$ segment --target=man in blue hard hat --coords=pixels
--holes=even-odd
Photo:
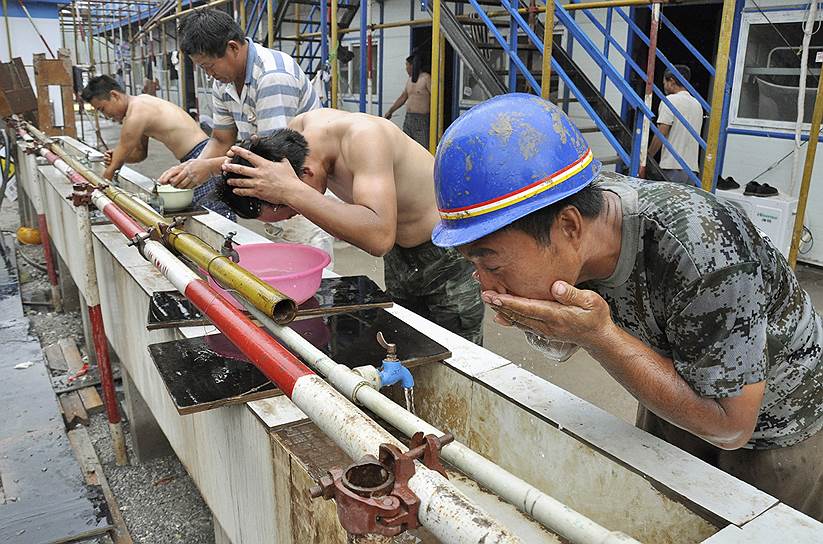
[[[435,188],[441,220],[431,235],[436,246],[455,247],[474,263],[486,303],[497,311],[497,322],[523,329],[531,343],[555,359],[565,359],[576,346],[582,347],[640,402],[637,425],[767,492],[820,521],[823,515],[823,322],[785,259],[742,213],[694,187],[671,183],[651,183],[603,171],[582,136],[558,107],[531,95],[511,94],[493,98],[462,115],[444,134],[435,159]]]

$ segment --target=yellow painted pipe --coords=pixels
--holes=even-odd
[[[432,71],[431,76],[432,80],[431,87],[430,112],[429,137],[429,150],[433,155],[436,151],[438,130],[438,117],[440,98],[439,94],[440,88],[440,60],[441,52],[440,48],[441,44],[440,13],[441,7],[440,0],[433,0],[432,5],[432,46],[431,61]]]
[[[563,4],[563,8],[567,11],[571,11],[595,9],[599,9],[613,7],[623,7],[649,5],[657,3],[662,4],[667,4],[669,0],[604,0],[602,1],[573,3]],[[532,8],[519,8],[518,12],[522,14],[531,13],[542,13],[546,11],[546,6]],[[486,11],[486,15],[491,18],[500,17],[507,17],[511,15],[507,10]],[[555,6],[552,5],[552,11]]]
[[[721,124],[725,87],[728,69],[732,29],[734,21],[735,0],[724,0],[721,19],[721,26],[715,65],[715,73],[712,93],[711,108],[702,175],[702,186],[704,190],[710,191],[714,181]]]
[[[331,0],[331,34],[330,55],[331,77],[331,108],[338,108],[339,75],[338,56],[338,30],[337,7],[337,0]]]
[[[551,68],[551,63],[553,43],[554,11],[554,4],[553,0],[546,0],[544,27],[544,48],[542,62],[541,89],[541,97],[548,100],[550,96]]]
[[[789,256],[789,262],[793,269],[796,265],[800,241],[802,236],[805,214],[817,147],[823,115],[823,80],[822,76],[819,81],[811,123],[807,150],[802,177],[798,204]]]
[[[444,114],[445,101],[441,98],[444,96],[444,79],[443,74],[445,74],[445,38],[441,33],[440,44],[440,49],[441,53],[439,63],[439,73],[440,73],[438,94],[440,98],[438,109],[438,124],[437,141],[440,140],[445,129]]]
[[[273,0],[267,0],[267,31],[268,29],[267,44],[268,48],[273,48],[274,41],[273,22],[273,9]]]
[[[280,324],[287,324],[295,318],[297,306],[294,300],[288,297],[227,257],[222,255],[198,237],[176,227],[169,228],[171,224],[168,220],[145,204],[118,188],[111,185],[104,179],[71,156],[57,144],[49,143],[48,148],[92,184],[99,187],[106,187],[102,190],[117,206],[146,227],[167,229],[164,243],[185,256],[216,279],[219,284],[237,291],[257,308]],[[41,143],[50,142],[47,136],[27,122],[26,130],[38,139]]]
[[[246,17],[245,4],[245,0],[240,0],[239,5],[240,27],[245,35],[246,29]]]
[[[372,31],[376,30],[406,27],[429,26],[433,23],[431,19],[417,19],[387,23],[367,25],[367,28]],[[296,41],[299,39],[303,39],[320,37],[321,32],[311,32],[298,35],[293,35],[281,38],[287,41]],[[338,30],[339,35],[351,33],[357,33],[361,30],[358,26]]]

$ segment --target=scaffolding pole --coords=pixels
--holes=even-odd
[[[180,40],[179,25],[175,25],[176,31],[176,42],[178,54],[178,98],[179,106],[186,112],[185,101],[185,94],[186,90],[185,79],[185,63]],[[182,0],[177,0],[177,13],[178,17],[182,15],[183,9],[182,4]],[[240,0],[242,5],[244,0]]]
[[[554,0],[546,0],[544,26],[544,48],[542,62],[541,89],[541,97],[547,100],[550,98],[551,82],[551,65],[553,42],[554,14]]]
[[[273,0],[267,0],[267,47],[271,49],[273,48],[274,39],[273,20]]]
[[[441,52],[440,48],[441,44],[440,11],[441,7],[440,0],[433,0],[432,5],[432,45],[431,62],[432,70],[431,79],[432,77],[430,108],[429,145],[429,151],[434,155],[437,145],[439,109],[440,98],[439,94],[440,88],[440,58]]]
[[[716,69],[713,85],[708,134],[702,174],[702,188],[707,191],[711,191],[715,177],[717,153],[721,129],[721,122],[726,81],[729,64],[729,54],[731,43],[731,36],[734,24],[736,0],[724,0],[721,19],[721,26],[715,65]]]
[[[789,262],[793,269],[796,265],[800,241],[802,235],[811,179],[814,167],[815,158],[823,113],[823,77],[819,77],[819,81],[811,123],[806,155],[802,177],[798,203],[789,255]]]

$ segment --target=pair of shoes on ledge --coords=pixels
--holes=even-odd
[[[740,186],[732,176],[725,178],[718,176],[716,188],[722,190],[730,190],[739,188]]]
[[[765,183],[761,184],[753,181],[747,184],[744,191],[744,195],[752,196],[765,197],[774,196],[778,194],[778,190],[775,188]]]

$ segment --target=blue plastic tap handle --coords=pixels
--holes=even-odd
[[[381,388],[392,385],[400,381],[403,387],[407,389],[414,387],[414,380],[409,370],[399,361],[392,361],[384,360],[379,373],[381,384]]]

